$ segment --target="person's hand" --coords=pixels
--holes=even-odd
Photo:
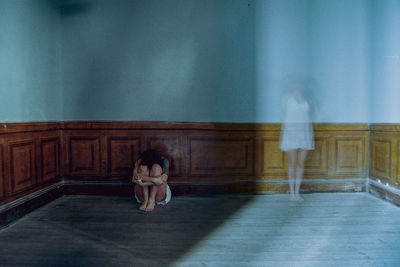
[[[145,185],[141,179],[139,179],[139,181],[138,179],[136,183],[141,186],[144,186]]]
[[[143,181],[140,179],[134,179],[133,182],[139,185],[143,186]]]
[[[136,169],[133,173],[132,181],[134,182],[136,182],[134,181],[139,179],[138,174],[136,171]]]

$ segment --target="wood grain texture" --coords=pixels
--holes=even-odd
[[[304,172],[305,177],[329,177],[329,171],[328,167],[331,162],[329,160],[329,137],[316,133],[317,136],[315,137],[314,144],[315,149],[308,152],[305,164],[305,174]]]
[[[287,155],[279,150],[280,124],[240,123],[181,123],[159,122],[89,122],[65,122],[0,124],[0,205],[15,200],[65,178],[68,181],[90,181],[99,184],[99,190],[89,185],[76,186],[85,189],[74,193],[87,192],[106,194],[109,188],[118,188],[129,195],[131,188],[114,186],[112,182],[125,182],[129,181],[132,164],[144,149],[155,148],[168,157],[171,163],[169,182],[174,185],[177,194],[206,193],[287,193]],[[305,178],[302,188],[303,192],[332,192],[343,191],[350,192],[364,190],[367,177],[387,183],[395,188],[400,188],[400,126],[395,124],[314,124],[315,150],[309,152],[306,161]],[[352,178],[360,178],[357,182]]]
[[[193,183],[231,181],[280,180],[287,180],[287,155],[279,149],[280,124],[180,123],[140,122],[62,122],[62,127],[67,156],[66,165],[66,180],[76,180],[97,179],[102,181],[117,180],[126,181],[129,177],[129,164],[143,151],[150,148],[158,150],[170,160],[170,174],[169,181]],[[366,178],[368,171],[368,126],[360,124],[315,124],[315,150],[310,152],[307,157],[305,175],[305,179]],[[78,141],[84,136],[90,139]],[[102,170],[104,163],[107,171]],[[87,164],[79,168],[79,164]]]
[[[315,142],[315,149],[308,152],[305,165],[305,172],[304,177],[311,179],[325,178],[366,177],[368,172],[368,131],[360,130],[359,124],[354,127],[357,130],[351,131],[348,124],[343,130],[336,125],[332,131],[327,131],[328,127],[324,124],[323,130],[314,130]],[[288,162],[287,154],[281,151],[279,147],[279,142],[280,132],[259,132],[257,144],[260,148],[256,149],[258,157],[256,160],[256,164],[263,179],[286,179]]]
[[[112,181],[126,181],[130,179],[132,164],[141,152],[150,148],[157,149],[170,160],[170,182],[180,182],[193,185],[223,182],[241,183],[250,181],[249,187],[259,192],[259,188],[252,185],[253,181],[278,181],[287,179],[287,155],[279,150],[280,124],[242,123],[188,123],[166,122],[73,121],[65,122],[0,124],[0,145],[3,144],[4,157],[2,161],[3,177],[0,195],[8,201],[60,179],[83,181],[87,180],[103,182]],[[368,173],[369,129],[367,124],[314,124],[315,150],[309,152],[306,162],[305,179],[310,180],[366,178]],[[392,156],[388,163],[380,157],[376,162],[377,173],[399,180],[398,155],[398,142],[391,145]],[[386,145],[375,145],[374,149],[385,153]],[[20,147],[16,144],[26,141],[31,142]],[[262,186],[261,192],[274,186]],[[396,129],[392,124],[385,131]],[[390,169],[384,164],[391,164]]]
[[[245,176],[252,177],[254,176],[253,167],[253,150],[254,152],[253,138],[228,138],[200,137],[190,136],[188,142],[188,149],[190,166],[189,173],[190,176],[198,176],[202,177],[215,176]]]
[[[67,139],[68,154],[69,162],[69,175],[74,176],[91,176],[89,177],[97,176],[97,177],[101,175],[100,152],[100,137],[96,136],[74,136]]]
[[[36,146],[34,140],[29,140],[25,141],[21,141],[9,144],[10,173],[12,193],[16,193],[27,189],[31,187],[36,184],[37,180],[37,168],[35,159],[36,151]]]
[[[127,137],[125,136],[109,136],[107,139],[107,167],[107,175],[111,177],[124,177],[122,178],[130,177],[132,173],[132,167],[140,154],[141,150],[141,142],[140,137],[136,136]]]
[[[171,203],[164,207],[157,206],[154,212],[145,214],[138,210],[138,204],[131,198],[78,196],[61,198],[19,220],[15,224],[0,231],[0,261],[2,266],[369,266],[399,266],[400,262],[399,250],[400,242],[400,209],[366,193],[352,194],[341,193],[329,194],[307,194],[303,203],[289,201],[286,195],[184,197],[174,198]]]
[[[40,141],[41,151],[40,155],[41,159],[41,176],[42,174],[41,180],[45,182],[53,179],[60,176],[60,137],[53,137],[51,138],[42,138]]]
[[[394,187],[400,190],[400,128],[398,125],[390,124],[378,125],[375,124],[371,125],[370,140],[370,177],[376,180],[380,180],[384,183]]]
[[[61,133],[59,123],[54,122],[42,123],[33,123],[6,123],[0,124],[0,205],[16,200],[59,181],[61,178],[60,159],[61,155],[60,144],[60,137]]]
[[[351,177],[366,177],[368,168],[368,133],[366,132],[364,133],[351,133],[346,135],[340,134],[335,137],[334,166],[334,170],[336,175],[345,175]]]
[[[4,166],[4,158],[3,160],[4,155],[3,148],[4,146],[1,142],[0,145],[0,201],[3,200],[6,196],[6,187],[5,183]]]

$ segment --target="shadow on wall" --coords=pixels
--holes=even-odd
[[[89,12],[92,6],[92,5],[91,1],[87,0],[45,0],[48,1],[53,8],[62,16],[67,16],[78,15],[84,13]]]

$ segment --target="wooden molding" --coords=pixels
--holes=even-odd
[[[41,151],[40,155],[41,161],[41,181],[48,181],[55,178],[60,176],[60,137],[52,137],[50,138],[40,138],[40,147]]]
[[[254,177],[254,165],[253,161],[254,149],[254,140],[251,138],[219,138],[203,136],[202,137],[190,136],[188,139],[189,169],[189,175],[192,176],[204,177],[213,176],[243,176]]]
[[[11,181],[12,193],[16,193],[27,189],[35,185],[37,181],[37,169],[35,160],[36,150],[36,143],[32,140],[28,140],[26,141],[22,141],[9,144],[10,173]]]
[[[61,129],[60,124],[59,122],[23,122],[19,123],[17,122],[15,123],[0,123],[0,134],[24,133],[31,132],[38,132],[53,131],[57,131]]]
[[[4,170],[4,148],[3,150],[4,145],[2,144],[0,144],[0,201],[2,201],[6,196],[6,188]]]
[[[132,167],[134,163],[137,159],[140,154],[141,150],[141,140],[140,136],[131,136],[133,137],[125,136],[111,136],[107,138],[107,176],[112,177],[124,177],[122,178],[130,177],[132,172]]]
[[[132,165],[142,151],[149,148],[159,149],[169,159],[171,164],[169,181],[176,191],[185,194],[196,192],[211,193],[260,192],[287,192],[287,155],[279,150],[280,124],[248,123],[208,123],[174,122],[84,121],[58,122],[0,123],[0,201],[2,205],[16,200],[66,179],[80,183],[74,185],[74,193],[95,191],[106,195],[108,183],[129,183]],[[302,189],[306,192],[343,191],[353,191],[366,190],[363,186],[367,178],[378,179],[394,188],[400,188],[400,124],[344,124],[318,123],[313,125],[315,138],[315,150],[308,152]],[[101,189],[97,190],[87,184],[83,185],[84,181],[101,184]],[[128,188],[115,186],[112,190],[121,190],[127,194],[132,192]],[[384,194],[386,188],[379,188],[380,194]]]
[[[383,124],[371,124],[370,127],[370,131],[373,132],[400,132],[400,125],[398,124],[385,124],[381,123]]]
[[[287,155],[279,150],[280,123],[216,123],[168,122],[105,121],[64,121],[59,122],[0,123],[0,199],[1,203],[13,200],[46,185],[58,182],[63,178],[79,181],[129,182],[133,163],[141,152],[149,148],[159,149],[171,161],[169,182],[190,184],[207,183],[239,183],[243,181],[282,182],[287,179]],[[400,125],[389,124],[313,123],[315,139],[315,150],[309,152],[306,160],[305,179],[314,180],[324,179],[329,180],[342,179],[346,181],[351,178],[381,177],[393,185],[400,181]],[[339,185],[335,185],[338,191],[342,190]],[[310,191],[314,185],[309,183]]]
[[[97,177],[101,176],[100,162],[101,158],[100,153],[100,136],[75,136],[67,138],[67,144],[69,156],[69,171],[68,175],[73,176],[92,176]]]

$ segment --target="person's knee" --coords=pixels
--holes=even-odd
[[[146,175],[144,176],[149,176],[149,170],[147,166],[145,165],[140,165],[139,167],[139,171],[137,171],[141,174]]]
[[[150,176],[155,177],[161,176],[162,174],[162,167],[158,164],[153,164],[152,168],[150,172]]]
[[[296,166],[296,170],[300,170],[304,169],[304,162],[297,162],[295,166]]]
[[[299,163],[293,160],[290,160],[288,163],[288,167],[294,169],[296,169],[298,164]]]

